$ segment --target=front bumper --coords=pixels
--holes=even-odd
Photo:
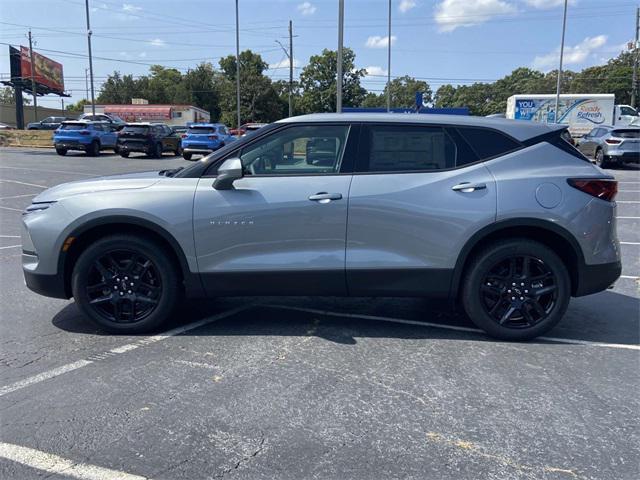
[[[588,295],[606,290],[620,277],[622,269],[620,261],[611,263],[592,265],[584,265],[580,268],[576,290],[573,296],[578,297]]]
[[[26,286],[32,291],[41,295],[54,298],[67,299],[70,297],[65,290],[65,284],[63,276],[59,273],[50,275],[46,274],[38,274],[23,269],[23,272]]]

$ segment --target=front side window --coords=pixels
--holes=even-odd
[[[291,127],[275,133],[243,149],[240,156],[245,170],[245,175],[274,175],[329,174],[339,172],[342,159],[349,132],[349,126],[319,125],[315,126],[301,126]]]
[[[393,126],[370,126],[369,131],[369,152],[367,165],[361,165],[362,170],[372,172],[409,172],[439,170],[456,167],[456,145],[442,127],[400,126]]]
[[[638,114],[634,108],[627,106],[621,106],[620,109],[620,114],[622,115],[637,116]]]

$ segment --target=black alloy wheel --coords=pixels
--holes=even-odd
[[[157,268],[150,259],[138,252],[123,249],[108,252],[95,260],[89,273],[85,289],[89,303],[96,312],[110,322],[121,323],[132,323],[141,321],[153,312],[157,306],[162,293],[162,283]]]
[[[541,259],[524,255],[514,255],[499,262],[491,268],[485,277],[481,289],[482,303],[487,314],[500,325],[509,328],[526,328],[531,327],[547,318],[557,301],[557,279],[551,270]]]

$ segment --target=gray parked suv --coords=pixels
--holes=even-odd
[[[62,298],[74,297],[81,310],[91,319],[112,332],[139,332],[156,328],[168,318],[183,295],[191,297],[243,295],[432,296],[460,301],[472,321],[491,335],[510,340],[530,339],[549,330],[563,317],[570,298],[602,291],[618,278],[621,268],[615,221],[617,183],[564,140],[562,127],[506,120],[455,116],[379,114],[318,114],[287,119],[268,126],[229,145],[185,169],[112,176],[69,183],[49,189],[36,197],[23,216],[23,267],[27,285],[40,294]]]
[[[583,154],[594,159],[596,164],[603,168],[614,165],[621,165],[627,163],[640,163],[640,127],[631,126],[627,127],[621,127],[601,126],[595,128],[579,140],[577,147]]]

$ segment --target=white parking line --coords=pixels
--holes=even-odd
[[[9,245],[11,246],[6,246],[0,247],[0,249],[5,249],[21,247],[21,245]]]
[[[23,209],[17,209],[9,207],[1,206],[0,205],[0,209],[3,209],[13,211],[22,212],[25,210]]]
[[[35,184],[24,182],[14,180],[0,179],[0,182],[10,183],[14,183],[23,185],[36,187],[41,188],[45,188],[43,189],[49,188],[48,186],[44,185]]]
[[[91,177],[95,177],[96,174],[81,173],[69,171],[54,170],[35,168],[12,167],[4,166],[0,166],[0,169],[5,169],[22,170],[31,171],[36,170],[39,172],[55,173],[59,173],[77,175]]]
[[[625,204],[639,204],[640,202],[640,201],[626,201],[616,200],[616,203]]]
[[[640,219],[640,217],[636,216],[617,216],[616,219]]]
[[[640,245],[640,242],[622,242],[621,240],[620,244],[623,245]]]
[[[449,330],[477,333],[485,334],[482,330],[474,328],[440,324],[429,322],[424,322],[387,317],[327,311],[316,309],[299,307],[276,305],[261,305],[260,306],[312,313],[321,315],[363,319],[393,323],[413,325]],[[610,348],[636,350],[640,351],[640,345],[620,344],[597,342],[582,340],[551,337],[537,337],[537,340],[559,343],[565,343]]]
[[[148,477],[130,474],[121,471],[113,470],[93,465],[76,462],[53,454],[30,448],[9,443],[0,442],[0,457],[38,470],[46,472],[51,475],[62,475],[66,477],[83,480],[146,480]]]
[[[20,236],[18,235],[0,235],[0,238],[20,238]]]
[[[24,379],[9,385],[0,388],[0,397],[29,386],[64,374],[92,364],[99,361],[154,343],[158,342],[214,322],[221,319],[231,316],[254,306],[250,304],[229,310],[213,316],[179,327],[175,328],[164,333],[143,338],[137,341],[114,348],[108,351],[93,355],[85,359],[58,367]]]
[[[620,192],[627,193],[640,193],[640,190],[618,190],[619,194]]]
[[[640,279],[640,277],[636,276],[622,275],[618,278],[627,279],[631,279],[636,280]]]
[[[38,194],[24,194],[22,195],[17,195],[4,197],[0,197],[0,200],[12,199],[19,198],[36,196]]]

